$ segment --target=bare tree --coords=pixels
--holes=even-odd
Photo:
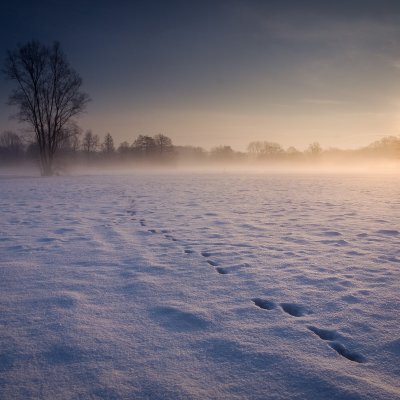
[[[22,141],[20,137],[15,133],[11,131],[4,131],[0,136],[0,147],[8,148],[12,151],[19,151],[22,147]]]
[[[80,147],[80,137],[79,135],[75,135],[70,138],[69,143],[70,148],[73,153],[77,153],[79,151]]]
[[[160,157],[162,157],[167,154],[169,154],[174,151],[173,150],[173,146],[172,141],[168,136],[162,134],[158,134],[154,136],[154,139],[155,145],[159,153]]]
[[[252,155],[257,156],[258,156],[261,154],[263,147],[263,143],[259,141],[254,141],[256,142],[251,142],[247,147],[248,152]]]
[[[36,41],[31,41],[13,51],[8,51],[3,70],[7,78],[15,82],[16,86],[9,99],[9,103],[18,107],[18,117],[20,121],[29,124],[35,134],[39,150],[41,171],[41,175],[52,175],[54,155],[60,146],[71,134],[71,124],[76,116],[82,113],[90,97],[85,93],[80,91],[82,80],[78,74],[69,64],[57,41],[50,47],[45,46]]]
[[[16,159],[22,156],[24,146],[22,141],[20,137],[15,133],[11,131],[4,131],[0,136],[0,154],[1,158],[6,159]]]
[[[226,161],[234,159],[235,153],[231,147],[232,146],[223,145],[225,146],[218,146],[212,149],[211,148],[210,154],[211,158],[217,161]]]
[[[265,141],[261,142],[257,141],[255,142],[251,142],[248,146],[248,150],[249,154],[258,158],[269,159],[276,159],[283,155],[284,151],[282,147],[277,143]]]
[[[112,155],[115,152],[114,141],[111,134],[109,133],[107,133],[102,144],[102,149],[104,154],[108,156]]]
[[[309,145],[305,152],[312,157],[315,158],[319,157],[322,153],[322,148],[318,142],[313,142],[313,143]]]
[[[126,160],[131,155],[132,151],[128,142],[127,141],[123,141],[119,146],[117,150],[118,154],[119,155],[121,159],[125,159]]]
[[[371,155],[378,156],[383,156],[399,158],[400,156],[400,137],[390,136],[386,136],[379,140],[372,143],[363,150],[363,152]]]
[[[99,138],[97,134],[93,134],[91,130],[87,130],[83,138],[82,143],[82,148],[84,152],[88,153],[92,153],[96,151],[99,145]]]
[[[156,147],[155,139],[150,136],[144,135],[139,135],[132,145],[132,148],[136,150],[142,157],[146,157],[150,156],[154,154]]]

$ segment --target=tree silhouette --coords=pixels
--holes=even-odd
[[[114,141],[111,134],[109,133],[107,133],[102,144],[102,149],[104,154],[108,156],[112,155],[115,152]]]
[[[128,161],[131,157],[133,152],[132,149],[127,141],[121,142],[117,150],[117,155],[120,160],[124,161]]]
[[[289,146],[286,151],[286,155],[287,159],[291,160],[291,161],[295,160],[299,160],[301,158],[302,154],[302,152],[301,152],[293,146]]]
[[[211,158],[215,160],[223,161],[232,160],[234,157],[235,153],[231,147],[226,145],[224,146],[218,146],[212,149],[211,148],[210,154]]]
[[[372,154],[388,157],[392,157],[399,158],[400,156],[400,137],[388,136],[372,143],[366,148],[366,152]]]
[[[155,145],[160,156],[161,157],[165,156],[164,155],[172,153],[173,150],[173,146],[172,141],[168,136],[162,134],[158,134],[154,136],[154,139]]]
[[[36,41],[31,41],[13,51],[8,51],[3,70],[7,78],[16,83],[16,87],[9,97],[9,103],[18,107],[18,116],[20,121],[28,124],[35,134],[39,150],[41,171],[41,175],[52,175],[54,155],[61,145],[71,134],[71,127],[74,123],[73,118],[83,112],[90,96],[80,91],[82,80],[75,70],[71,67],[57,42],[50,47],[45,46]]]
[[[82,149],[87,153],[92,153],[96,151],[99,145],[99,138],[97,134],[94,135],[91,130],[87,130],[83,138],[82,143]]]
[[[261,142],[257,141],[255,142],[251,142],[248,146],[248,152],[252,155],[258,157],[256,158],[274,159],[278,158],[284,154],[284,151],[280,144],[272,142],[265,141]]]
[[[312,142],[314,143],[310,144],[306,151],[311,157],[316,158],[320,156],[322,152],[322,148],[318,142]]]
[[[21,157],[23,153],[23,144],[21,139],[16,133],[9,131],[4,131],[0,136],[0,154],[2,159],[11,159],[15,160]]]
[[[145,157],[147,157],[153,155],[157,147],[154,139],[150,136],[143,135],[139,135],[132,145],[133,148],[137,150],[138,153]]]

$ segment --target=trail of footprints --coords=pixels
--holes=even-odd
[[[341,335],[335,330],[324,329],[309,325],[307,329],[320,339],[324,341],[334,350],[340,355],[348,360],[358,363],[364,363],[368,360],[361,354],[350,350],[340,342]],[[255,306],[259,307],[261,309],[269,311],[280,309],[285,313],[292,317],[302,317],[312,313],[311,311],[300,305],[293,303],[275,303],[274,301],[260,298],[253,298],[252,300]],[[204,257],[209,265],[215,268],[216,272],[222,275],[228,274],[229,270],[220,266],[218,262],[212,259],[211,260],[212,254],[206,251],[202,251],[200,254]],[[163,234],[164,238],[178,243],[178,240],[167,230],[148,229],[147,231],[152,234]],[[132,217],[131,219],[136,221],[135,201],[133,199],[128,213]],[[184,248],[183,252],[188,255],[195,254],[194,250],[188,248]],[[142,227],[147,227],[146,219],[140,219],[139,222]]]
[[[307,326],[307,329],[313,333],[322,340],[327,342],[330,347],[343,357],[353,362],[362,363],[366,362],[366,358],[358,352],[352,351],[346,348],[343,344],[338,341],[341,336],[337,331],[333,330],[323,329],[313,326]],[[259,298],[253,298],[252,300],[257,307],[268,311],[276,309],[280,307],[284,312],[294,317],[301,317],[311,313],[303,307],[297,304],[291,303],[283,303],[277,304],[273,301]]]

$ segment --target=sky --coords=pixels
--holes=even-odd
[[[283,0],[103,1],[49,1],[3,0],[0,4],[0,58],[4,59],[7,51],[34,39],[48,45],[58,40],[69,61],[83,79],[83,88],[92,98],[86,113],[78,120],[82,130],[90,129],[102,137],[109,131],[117,144],[123,141],[133,142],[138,135],[163,133],[172,138],[174,144],[201,146],[207,149],[220,145],[230,145],[237,150],[245,150],[249,142],[259,140],[278,142],[284,147],[295,146],[301,150],[317,140],[323,147],[357,148],[389,135],[400,135],[400,0],[338,0],[334,1]],[[0,132],[9,129],[19,131],[22,127],[9,117],[16,111],[6,103],[13,84],[0,77]]]

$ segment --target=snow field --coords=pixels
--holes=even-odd
[[[164,398],[171,399],[238,398],[399,399],[400,345],[399,326],[400,192],[397,177],[338,176],[190,175],[109,176],[36,179],[1,179],[0,210],[0,275],[1,279],[0,350],[0,398]]]

